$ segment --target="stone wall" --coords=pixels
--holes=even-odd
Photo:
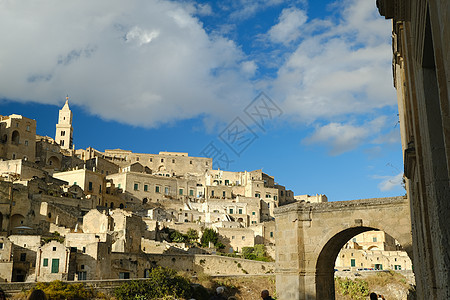
[[[363,232],[376,229],[384,231],[397,239],[406,251],[411,255],[411,232],[408,200],[403,197],[393,197],[322,203],[312,203],[306,204],[296,203],[280,207],[276,210],[276,244],[277,290],[281,299],[307,299],[313,297],[320,299],[334,299],[334,263],[341,248],[353,237]]]

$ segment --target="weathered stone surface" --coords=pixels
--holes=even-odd
[[[379,198],[337,202],[317,203],[296,203],[275,209],[276,219],[276,258],[277,292],[280,299],[334,299],[334,263],[341,248],[352,237],[363,232],[373,230],[381,230],[396,238],[411,256],[412,242],[410,222],[409,203],[406,197],[393,197],[391,198]]]

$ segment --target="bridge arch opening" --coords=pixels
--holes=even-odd
[[[334,235],[325,245],[321,250],[317,260],[316,267],[315,282],[316,280],[316,299],[335,299],[335,286],[334,282],[335,268],[335,263],[342,248],[349,242],[354,241],[354,237],[362,233],[370,231],[383,231],[378,228],[360,226],[356,227],[352,227],[344,230]],[[362,266],[356,264],[350,267],[358,268]],[[389,233],[384,232],[388,237]],[[371,249],[365,249],[369,251]],[[385,266],[389,268],[391,266]],[[352,268],[346,268],[347,270]],[[361,249],[356,249],[357,251]]]

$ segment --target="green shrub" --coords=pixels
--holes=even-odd
[[[265,261],[267,262],[272,261],[271,258],[266,255],[265,245],[259,244],[252,247],[243,247],[242,250],[242,254],[245,259],[255,260],[260,261]]]
[[[38,289],[43,290],[47,296],[49,300],[69,299],[73,300],[78,299],[86,299],[97,298],[101,296],[100,294],[96,292],[91,288],[86,288],[82,283],[74,284],[70,284],[57,280],[50,282],[38,282],[35,288]],[[32,290],[28,291],[31,293]]]
[[[359,300],[366,299],[369,294],[369,291],[368,284],[365,280],[359,279],[352,280],[347,278],[342,279],[338,277],[335,278],[335,283],[338,289],[339,293],[345,296],[346,295],[350,296],[353,299]]]
[[[185,298],[191,296],[192,292],[190,282],[188,279],[178,275],[174,270],[159,267],[151,270],[148,280],[134,280],[123,284],[119,287],[115,289],[115,295],[119,300],[138,299],[161,299],[166,297]]]
[[[187,236],[183,234],[178,231],[174,230],[170,235],[170,238],[172,242],[181,243],[183,243],[187,241]]]

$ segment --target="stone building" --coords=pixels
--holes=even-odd
[[[413,259],[417,288],[417,298],[422,299],[450,299],[450,254],[448,250],[450,246],[449,200],[450,196],[450,70],[450,20],[449,15],[450,5],[449,1],[435,0],[419,0],[403,1],[378,0],[377,4],[380,14],[387,19],[392,19],[393,32],[392,37],[394,85],[397,91],[402,146],[404,157],[404,172],[408,196],[410,201],[413,236]]]
[[[32,162],[20,159],[13,160],[8,160],[0,161],[0,173],[3,177],[7,179],[12,175],[18,179],[24,180],[28,180],[34,177],[41,177],[39,178],[45,177],[46,172],[33,163]]]
[[[0,116],[0,158],[9,159],[22,159],[34,162],[36,153],[36,121],[19,115],[13,114],[9,116]]]
[[[100,173],[91,171],[86,169],[80,169],[63,172],[55,173],[53,177],[67,182],[71,185],[77,185],[81,187],[88,198],[93,198],[93,208],[98,205],[99,206],[105,206],[104,196],[106,188],[106,181],[105,176]]]
[[[68,101],[69,97],[67,97],[64,106],[59,111],[58,123],[56,124],[56,128],[55,141],[60,145],[61,149],[73,149],[73,138],[72,117],[73,119],[72,111],[70,110]]]
[[[81,149],[75,151],[75,155],[80,158],[86,160],[95,157],[101,157],[114,163],[123,168],[127,167],[137,162],[143,166],[148,167],[152,174],[156,174],[169,177],[189,174],[202,175],[207,171],[212,169],[212,159],[203,157],[192,157],[188,156],[188,153],[176,152],[159,152],[159,154],[135,153],[129,150],[116,149],[112,150],[105,150],[103,153],[90,147],[85,150]]]
[[[157,203],[167,199],[178,200],[194,199],[197,189],[197,185],[195,181],[190,180],[183,178],[162,176],[150,174],[127,171],[125,172],[108,175],[107,179],[112,180],[117,186],[117,187],[122,189],[125,194],[131,195],[130,199],[145,204],[150,202]]]
[[[42,136],[36,135],[36,164],[38,164],[40,168],[44,169],[52,174],[53,174],[53,170],[61,170],[63,158],[63,154],[61,153],[61,149],[60,145],[55,142],[52,138],[46,136]]]
[[[5,236],[0,236],[0,281],[5,282],[11,282],[12,280],[13,268],[12,251],[13,245],[11,241]]]
[[[12,258],[13,264],[12,281],[17,282],[31,281],[35,281],[36,277],[36,254],[38,250],[41,245],[41,236],[37,235],[25,235],[11,235],[7,238],[12,242]]]
[[[62,243],[54,240],[47,243],[42,246],[37,250],[36,261],[36,280],[39,281],[67,280],[68,280],[69,269],[70,265],[70,248],[67,247]]]
[[[348,269],[354,271],[364,268],[366,269],[383,270],[389,269],[394,270],[412,270],[412,263],[406,252],[402,251],[402,247],[394,238],[382,231],[367,231],[354,237],[342,248],[337,257],[335,264],[335,268],[340,269]]]
[[[231,253],[235,251],[241,252],[243,247],[253,247],[255,244],[254,231],[249,228],[229,228],[221,227],[217,229],[219,236],[219,241],[225,245],[225,251]]]

